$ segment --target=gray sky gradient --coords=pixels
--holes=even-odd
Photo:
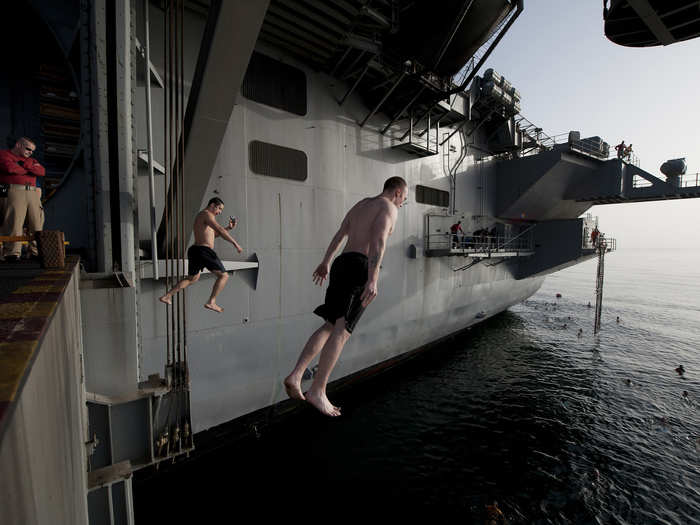
[[[685,156],[689,173],[700,172],[700,38],[668,46],[641,49],[621,47],[607,40],[603,31],[602,2],[590,0],[525,0],[525,9],[482,69],[490,67],[507,78],[522,94],[522,115],[551,135],[579,129],[583,137],[598,135],[613,146],[623,140],[632,145],[642,168],[660,176],[659,166],[666,160]],[[589,211],[600,218],[601,230],[618,239],[620,249],[649,249],[652,245],[669,248],[700,248],[700,198],[659,202],[596,206]]]

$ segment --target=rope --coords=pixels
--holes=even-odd
[[[164,61],[166,82],[165,92],[164,145],[165,169],[164,200],[166,221],[165,258],[165,280],[166,291],[171,289],[186,276],[185,264],[184,167],[184,123],[185,107],[184,84],[184,0],[166,0],[163,17],[164,29]],[[170,381],[169,406],[162,430],[157,436],[168,436],[168,453],[191,447],[191,425],[189,411],[189,387],[186,346],[186,291],[182,290],[173,297],[172,305],[166,306],[166,374]]]

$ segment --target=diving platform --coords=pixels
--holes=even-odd
[[[178,266],[180,275],[188,275],[188,259],[170,259],[168,260],[158,260],[158,275],[162,277],[166,275],[166,265],[172,268],[169,273],[177,272]],[[259,265],[257,258],[254,254],[250,261],[230,261],[228,260],[222,261],[226,272],[234,272],[246,270],[253,270],[257,272]],[[154,279],[155,277],[153,261],[148,260],[141,260],[138,266],[141,279]],[[206,269],[202,269],[203,274],[212,273]]]

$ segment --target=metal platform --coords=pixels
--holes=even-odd
[[[224,267],[227,272],[232,272],[244,270],[257,270],[259,266],[257,259],[253,261],[222,261]],[[151,260],[141,260],[138,267],[141,279],[154,279],[154,266]],[[186,275],[188,271],[188,259],[181,260],[168,260],[167,263],[173,262],[173,267],[179,266],[181,275]],[[166,260],[158,260],[158,270],[161,277],[165,275],[166,265]],[[203,269],[201,273],[206,274],[210,273],[208,269]]]

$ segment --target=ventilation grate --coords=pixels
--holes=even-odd
[[[448,207],[449,205],[449,192],[420,185],[416,185],[416,201],[419,203],[437,206]]]
[[[306,115],[307,109],[306,76],[302,70],[266,56],[255,51],[251,57],[241,89],[243,96],[253,101],[302,116]]]
[[[307,158],[306,153],[300,150],[293,149],[259,141],[250,141],[249,148],[250,169],[256,174],[282,178],[298,181],[305,181],[307,178]]]

